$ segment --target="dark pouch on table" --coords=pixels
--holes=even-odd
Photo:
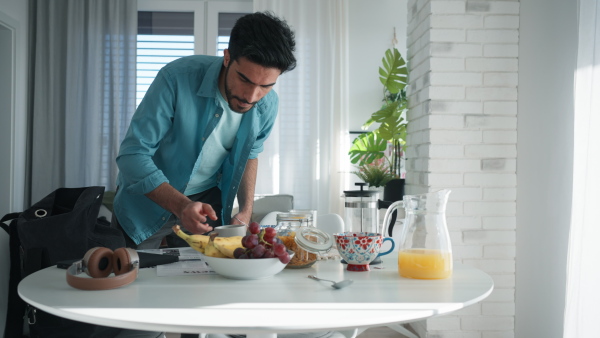
[[[137,251],[140,261],[140,268],[145,268],[154,267],[160,265],[172,263],[178,261],[178,256],[157,254],[142,252]],[[81,258],[73,259],[60,261],[56,264],[58,268],[67,269],[75,262],[81,260]]]

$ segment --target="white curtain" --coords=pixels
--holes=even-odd
[[[31,202],[35,202],[57,188],[99,185],[114,190],[117,171],[115,160],[119,146],[135,108],[136,45],[137,23],[137,0],[34,0],[30,2],[31,8],[31,67],[30,138]]]
[[[345,167],[347,160],[348,106],[348,0],[303,0],[254,0],[254,11],[269,11],[286,20],[295,32],[297,68],[281,76],[275,89],[280,97],[279,114],[273,132],[265,144],[265,150],[259,157],[259,169],[256,194],[284,193],[294,195],[294,207],[298,209],[314,209],[321,213],[333,212],[342,215],[343,173],[349,171]]]
[[[598,337],[598,321],[600,317],[600,244],[600,173],[600,5],[597,0],[579,0],[579,39],[577,69],[575,78],[574,155],[572,214],[569,243],[564,338],[577,338]]]

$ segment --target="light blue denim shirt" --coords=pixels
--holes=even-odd
[[[158,231],[172,214],[144,195],[166,182],[183,193],[189,181],[201,163],[201,150],[207,138],[213,131],[223,111],[217,102],[218,78],[223,62],[223,57],[196,55],[178,59],[165,66],[156,77],[134,115],[116,160],[120,172],[117,181],[118,189],[114,203],[114,211],[125,232],[138,244]],[[221,189],[223,210],[220,216],[224,224],[229,224],[234,200],[248,159],[256,158],[263,149],[263,143],[271,131],[277,114],[278,104],[277,94],[272,90],[244,115],[233,145],[219,172],[217,185]]]

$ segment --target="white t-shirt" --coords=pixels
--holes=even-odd
[[[217,94],[217,102],[221,105],[223,112],[217,125],[206,141],[201,151],[200,155],[202,159],[197,171],[193,175],[185,190],[185,195],[192,195],[209,189],[217,185],[217,178],[216,174],[225,159],[228,155],[233,144],[239,128],[243,114],[232,111],[218,89]]]

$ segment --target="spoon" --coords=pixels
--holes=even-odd
[[[320,281],[326,281],[332,283],[331,287],[335,288],[336,289],[340,289],[350,285],[353,283],[353,280],[343,280],[339,282],[337,282],[330,280],[319,278],[313,275],[308,275],[308,279],[309,278]]]

